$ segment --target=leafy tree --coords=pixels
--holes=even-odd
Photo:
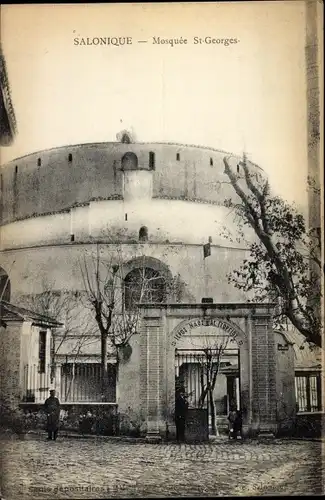
[[[307,229],[303,215],[298,212],[296,208],[277,196],[272,195],[268,181],[249,166],[246,158],[233,168],[230,157],[224,157],[225,173],[237,196],[226,201],[226,205],[233,211],[238,226],[239,238],[246,242],[249,256],[245,259],[240,267],[229,274],[228,279],[234,286],[243,291],[254,301],[275,301],[277,305],[275,319],[281,325],[286,319],[311,343],[321,346],[321,334],[320,303],[321,297],[320,276],[321,270],[320,241],[321,236],[318,228]],[[252,229],[255,236],[254,241],[247,241],[245,234],[248,228]]]

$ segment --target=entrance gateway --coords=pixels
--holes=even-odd
[[[252,435],[262,433],[276,433],[276,360],[275,339],[272,327],[272,315],[275,304],[237,303],[219,304],[158,304],[141,304],[140,355],[140,392],[141,406],[147,422],[147,440],[158,441],[165,437],[167,428],[170,436],[175,434],[174,410],[175,398],[175,377],[183,376],[180,382],[186,384],[185,391],[191,394],[193,407],[198,404],[199,389],[192,387],[195,382],[195,371],[199,361],[195,356],[211,346],[226,344],[220,370],[220,374],[229,378],[226,383],[227,390],[224,411],[228,410],[231,397],[235,401],[235,405],[242,410],[244,435]],[[182,355],[181,364],[178,355]]]

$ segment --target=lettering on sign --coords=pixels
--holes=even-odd
[[[288,351],[289,349],[289,348],[288,344],[282,345],[283,344],[278,344],[278,351]]]
[[[236,340],[238,345],[243,345],[243,340],[241,339],[237,340],[238,334],[235,328],[231,327],[233,326],[227,322],[217,318],[202,318],[191,321],[178,330],[171,345],[175,346],[178,340],[184,336],[190,334],[191,330],[195,328],[203,326],[206,327],[212,326],[213,327],[219,328],[228,334],[230,339]]]

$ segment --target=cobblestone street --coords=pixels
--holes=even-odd
[[[209,444],[188,445],[166,444],[154,445],[99,439],[72,439],[61,437],[55,442],[45,442],[44,437],[30,436],[23,440],[6,438],[2,443],[2,495],[5,500],[34,499],[135,497],[249,495],[322,494],[321,442],[305,441],[237,442],[223,440]]]

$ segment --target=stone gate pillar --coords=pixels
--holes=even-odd
[[[165,404],[165,386],[166,346],[163,310],[155,309],[147,309],[143,311],[143,316],[141,321],[140,340],[140,390],[141,406],[146,416],[147,424],[147,432],[146,439],[151,442],[158,442],[162,439],[160,431],[163,429],[164,423],[163,415]]]
[[[252,412],[253,428],[260,433],[276,433],[276,355],[275,336],[272,327],[272,318],[271,311],[266,308],[259,308],[254,311],[251,316],[252,324],[252,343],[251,347],[252,369]]]

